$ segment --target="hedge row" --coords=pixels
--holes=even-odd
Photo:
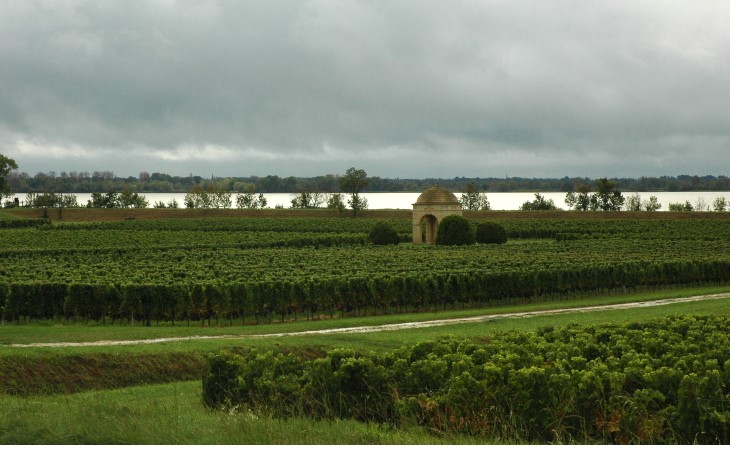
[[[545,295],[555,296],[587,291],[697,283],[726,283],[730,277],[730,261],[709,260],[702,262],[670,262],[584,265],[565,270],[518,271],[493,272],[477,270],[463,273],[399,274],[395,275],[319,276],[281,281],[258,281],[193,283],[184,281],[169,284],[55,283],[0,283],[0,306],[3,320],[67,318],[74,319],[144,321],[149,324],[154,321],[228,320],[269,321],[275,317],[283,319],[305,315],[309,318],[325,315],[416,311],[452,307],[458,303],[475,302],[481,304],[515,298],[519,299]]]
[[[210,356],[203,380],[203,398],[207,407],[249,409],[282,417],[301,416],[310,418],[353,419],[401,425],[419,425],[434,431],[538,442],[726,444],[730,443],[730,318],[726,316],[676,316],[644,324],[632,324],[619,327],[609,324],[592,327],[545,328],[536,333],[516,331],[496,335],[481,343],[449,338],[407,346],[384,356],[341,349],[332,350],[323,358],[307,360],[291,355],[254,351],[241,355],[223,352]]]
[[[0,219],[0,229],[9,229],[28,228],[46,226],[52,225],[50,219],[43,218],[41,219]]]

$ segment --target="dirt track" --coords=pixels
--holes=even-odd
[[[361,333],[400,330],[478,322],[491,320],[513,318],[523,318],[557,314],[578,313],[648,307],[666,305],[676,303],[730,298],[730,293],[717,294],[629,303],[586,307],[487,315],[463,318],[446,319],[383,325],[315,330],[298,332],[251,335],[194,336],[131,340],[80,342],[48,343],[14,344],[7,345],[11,347],[19,348],[36,347],[77,347],[138,345],[181,341],[215,339],[249,339],[294,336],[351,333]]]

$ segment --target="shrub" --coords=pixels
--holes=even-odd
[[[470,223],[464,217],[457,215],[450,215],[443,218],[439,224],[435,242],[438,245],[470,245],[475,243],[475,234]]]
[[[390,245],[399,243],[399,236],[395,229],[389,224],[385,222],[378,222],[371,230],[368,236],[368,240],[375,245]]]
[[[507,234],[505,228],[500,224],[493,222],[485,222],[479,224],[476,229],[476,242],[484,244],[502,244],[507,242]]]
[[[242,355],[225,353],[210,356],[203,381],[203,401],[209,408],[231,411],[238,409],[280,418],[349,419],[392,425],[416,425],[440,434],[545,443],[566,441],[599,444],[729,444],[728,423],[730,400],[725,386],[730,376],[730,361],[720,348],[729,345],[728,316],[673,316],[625,325],[605,324],[582,327],[545,328],[536,332],[514,331],[496,333],[481,342],[449,336],[405,346],[385,354],[359,353],[350,349],[334,349],[311,361],[301,355],[251,350]]]

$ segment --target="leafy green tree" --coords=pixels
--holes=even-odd
[[[652,211],[657,211],[662,208],[662,204],[658,202],[658,200],[656,196],[650,196],[649,200],[645,203],[644,204],[644,210],[647,211],[654,212]]]
[[[728,200],[724,197],[717,197],[713,203],[713,210],[715,211],[722,212],[726,211],[729,205]]]
[[[460,200],[461,205],[463,210],[490,210],[491,206],[486,195],[479,191],[478,187],[471,182],[464,187]]]
[[[476,242],[484,244],[502,244],[507,242],[507,234],[505,228],[500,224],[493,222],[484,222],[477,225],[475,236]]]
[[[262,209],[267,207],[267,200],[263,194],[264,193],[259,193],[256,199],[256,207]]]
[[[342,196],[343,195],[339,193],[331,194],[327,201],[327,209],[336,209],[341,215],[346,208]]]
[[[87,207],[92,208],[118,208],[120,205],[119,194],[113,191],[106,192],[108,193],[94,192],[91,195],[91,199],[87,202]]]
[[[261,192],[258,196],[255,196],[255,186],[252,184],[247,184],[244,193],[239,193],[236,197],[236,204],[237,208],[242,209],[256,209],[265,208],[267,205],[267,200]]]
[[[620,211],[624,205],[625,199],[621,192],[617,188],[617,184],[605,178],[596,180],[596,191],[591,194],[592,186],[581,183],[577,184],[575,190],[570,192],[566,195],[565,202],[571,209],[581,211]]]
[[[184,198],[184,203],[186,208],[195,209],[199,208],[203,208],[204,204],[203,197],[204,192],[202,188],[198,183],[193,188]]]
[[[312,201],[311,194],[307,192],[302,192],[291,200],[291,208],[296,209],[305,209],[312,208]]]
[[[604,177],[597,180],[596,183],[597,189],[596,194],[598,209],[604,211],[620,211],[624,204],[625,199],[621,192],[617,188],[617,184]]]
[[[362,197],[358,194],[352,194],[350,198],[349,197],[347,202],[350,207],[353,211],[353,216],[356,217],[358,213],[368,208],[368,202],[366,198]]]
[[[322,193],[316,192],[303,191],[291,200],[291,207],[295,209],[297,208],[304,209],[316,208],[321,207],[324,202],[324,196]]]
[[[11,171],[19,169],[17,163],[12,159],[1,154],[0,155],[0,200],[13,194],[10,187],[7,177]]]
[[[339,178],[339,182],[341,190],[350,194],[350,198],[348,200],[348,204],[353,211],[353,216],[356,217],[359,212],[367,208],[367,200],[358,194],[367,186],[369,182],[366,171],[362,169],[356,169],[352,167],[346,171],[345,176]]]
[[[627,211],[651,211],[651,212],[659,210],[662,206],[662,204],[658,202],[657,196],[651,196],[647,201],[643,201],[638,193],[626,197],[624,206]]]
[[[539,193],[535,193],[535,199],[532,201],[527,201],[520,206],[520,210],[526,211],[549,210],[559,210],[552,199],[546,200],[544,196]]]
[[[589,193],[593,190],[591,186],[583,183],[577,183],[574,191],[571,191],[567,193],[565,200],[566,205],[570,208],[577,211],[582,211],[595,210],[595,205]]]
[[[638,193],[632,194],[634,195],[629,195],[626,199],[625,203],[625,207],[627,211],[642,211],[642,202],[641,197]]]
[[[668,208],[668,210],[674,212],[678,211],[682,211],[689,212],[694,210],[694,208],[691,203],[688,199],[685,203],[669,203]]]
[[[226,209],[231,208],[232,204],[232,199],[230,191],[226,190],[225,188],[221,187],[221,188],[212,193],[213,198],[213,203],[214,207],[218,208],[222,208]]]
[[[119,195],[118,202],[119,207],[124,208],[147,208],[149,204],[145,196],[140,196],[138,193],[134,192],[127,188]]]
[[[469,221],[459,215],[450,215],[443,218],[439,224],[435,241],[436,245],[471,245],[475,243],[475,233]]]
[[[397,245],[399,242],[399,236],[395,229],[388,223],[384,222],[378,222],[371,230],[368,235],[368,240],[375,245]]]

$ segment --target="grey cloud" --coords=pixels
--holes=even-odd
[[[730,52],[730,7],[725,1],[630,1],[528,0],[468,2],[364,1],[69,1],[0,1],[0,146],[26,170],[109,169],[124,175],[152,169],[167,172],[228,175],[265,174],[315,175],[342,171],[353,164],[380,176],[520,175],[524,176],[601,175],[647,175],[689,173],[722,173],[730,143]]]

